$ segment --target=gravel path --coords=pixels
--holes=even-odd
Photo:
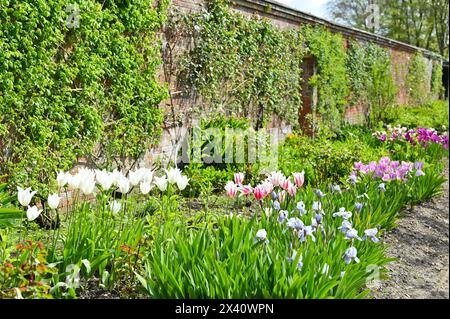
[[[448,181],[443,184],[443,191],[441,195],[411,209],[403,211],[405,215],[398,220],[398,227],[385,235],[384,240],[389,246],[387,252],[389,257],[394,257],[398,259],[388,264],[389,274],[389,279],[383,282],[373,294],[376,299],[428,299],[449,298],[449,185]],[[442,174],[448,179],[449,175],[448,165]]]

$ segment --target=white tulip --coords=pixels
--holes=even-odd
[[[81,168],[78,173],[77,175],[79,176],[80,180],[79,184],[79,188],[85,196],[86,195],[90,195],[94,193],[95,187],[96,186],[95,179],[95,172],[89,169],[85,168]]]
[[[58,194],[53,194],[48,196],[48,206],[52,209],[57,209],[59,205],[60,201],[60,198]]]
[[[168,181],[166,177],[164,176],[160,177],[155,177],[154,179],[154,183],[159,189],[159,190],[163,192],[164,191],[167,189],[167,185]]]
[[[56,178],[58,186],[61,187],[65,187],[68,182],[70,175],[68,172],[62,172],[62,171],[57,174],[57,178]]]
[[[110,173],[111,175],[111,177],[113,181],[113,185],[114,185],[118,186],[118,182],[121,178],[126,177],[123,174],[115,169],[114,170],[114,171]]]
[[[188,184],[189,178],[187,176],[183,175],[180,175],[176,182],[177,184],[177,186],[181,191],[185,189]]]
[[[68,178],[68,184],[71,189],[76,190],[79,188],[81,180],[81,176],[78,174],[74,174],[76,175],[69,175]]]
[[[118,201],[112,201],[114,202],[110,202],[109,205],[110,209],[113,214],[117,214],[121,209],[121,203]]]
[[[140,190],[143,195],[145,195],[149,193],[151,191],[152,187],[151,183],[149,182],[141,182],[140,185]]]
[[[119,191],[123,194],[125,194],[129,192],[131,187],[130,182],[124,175],[120,176],[117,182],[117,187],[118,185]]]
[[[102,188],[102,189],[106,191],[110,189],[114,183],[114,178],[113,173],[110,173],[105,170],[96,170],[95,173],[96,179]]]
[[[37,191],[31,191],[31,187],[26,189],[22,189],[22,188],[18,186],[17,188],[18,192],[18,199],[19,203],[23,206],[28,206],[30,203],[32,198],[36,192]]]
[[[42,211],[37,208],[37,206],[33,206],[33,207],[28,206],[28,209],[26,214],[29,221],[33,221],[34,220],[39,216]]]
[[[151,183],[152,181],[154,172],[150,169],[144,168],[142,168],[142,180],[140,181],[147,183]]]
[[[167,179],[170,184],[175,184],[180,176],[181,176],[181,171],[177,168],[169,168],[169,170],[165,170],[167,175]]]
[[[129,174],[129,180],[131,184],[131,185],[135,186],[139,184],[141,182],[143,174],[142,175],[143,171],[141,169],[137,169],[134,171],[130,171]]]

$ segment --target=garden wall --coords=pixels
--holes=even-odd
[[[428,65],[431,66],[431,61],[438,58],[434,53],[399,42],[379,36],[363,31],[344,26],[292,9],[274,1],[266,0],[236,0],[231,3],[235,10],[247,16],[258,15],[270,19],[273,24],[283,29],[290,28],[298,28],[299,25],[318,25],[325,26],[330,32],[338,32],[342,34],[346,40],[355,39],[361,42],[372,42],[390,50],[394,79],[398,88],[397,101],[400,104],[408,104],[408,95],[406,83],[409,61],[416,52],[421,52],[428,60]],[[201,10],[204,2],[203,0],[172,0],[173,7],[182,12],[197,12]],[[356,105],[354,108],[347,108],[346,117],[349,122],[359,121],[364,111],[364,105]],[[429,68],[428,82],[427,86],[430,87],[431,73],[431,68]]]
[[[409,62],[419,50],[428,61],[428,65],[431,66],[431,60],[436,58],[433,53],[399,42],[362,31],[339,25],[287,7],[274,1],[254,0],[236,0],[230,3],[234,10],[247,16],[257,15],[267,18],[275,25],[281,29],[297,28],[303,25],[323,26],[329,31],[342,34],[344,39],[344,46],[347,47],[350,39],[356,40],[360,43],[371,42],[389,50],[391,58],[393,78],[398,89],[396,100],[398,104],[408,104],[408,88],[406,84]],[[191,123],[182,123],[182,127],[178,128],[173,122],[163,133],[158,149],[154,154],[164,153],[168,154],[173,151],[174,137],[181,137],[174,131],[184,132]],[[367,109],[365,102],[355,102],[351,107],[347,107],[345,113],[345,121],[353,124],[363,123]],[[201,11],[204,5],[204,0],[172,0],[172,10],[184,13],[193,13]],[[195,99],[190,100],[180,96],[180,92],[174,87],[172,91],[177,93],[172,96],[171,104],[182,112],[195,103]],[[302,95],[303,111],[313,109],[314,102],[317,98],[316,93],[303,87]],[[284,123],[274,116],[268,127],[283,127],[286,132],[290,131],[290,127],[284,127]],[[304,69],[303,74],[314,74],[314,63],[303,63]],[[192,43],[188,40],[176,46],[174,50],[183,51]],[[431,73],[429,71],[427,88],[430,88]],[[152,160],[154,156],[149,156],[148,161]]]

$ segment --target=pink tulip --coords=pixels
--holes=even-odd
[[[287,190],[291,184],[290,178],[287,178],[283,180],[280,185],[282,189],[283,188],[285,190]]]
[[[281,203],[283,203],[284,202],[286,197],[286,193],[285,191],[281,191],[278,196],[280,204]]]
[[[253,192],[253,187],[252,189],[251,185],[242,185],[239,190],[241,193],[242,194],[247,196]]]
[[[288,188],[288,192],[291,197],[295,197],[297,190],[296,186],[294,184],[290,184]]]
[[[256,200],[257,198],[257,200],[261,199],[265,196],[265,192],[264,188],[260,185],[259,185],[254,188],[253,193]]]
[[[299,173],[297,172],[298,173],[293,173],[294,177],[294,181],[297,186],[298,187],[302,187],[302,186],[304,183],[304,171],[303,171]]]
[[[227,196],[231,198],[235,197],[237,193],[237,186],[233,183],[235,182],[230,181],[226,184],[225,188]]]
[[[241,173],[235,173],[234,176],[234,180],[235,184],[239,186],[240,184],[241,186],[244,179],[244,174],[240,172]]]
[[[272,183],[269,181],[264,181],[261,185],[263,189],[264,195],[264,197],[272,193],[274,187]]]
[[[279,186],[284,179],[285,179],[284,175],[280,172],[272,172],[268,179],[272,184],[274,187]]]

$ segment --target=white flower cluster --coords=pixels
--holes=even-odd
[[[176,184],[179,190],[184,190],[187,186],[190,179],[177,168],[170,168],[166,170],[164,175],[160,177],[155,176],[154,171],[147,168],[140,168],[129,172],[128,177],[121,172],[115,170],[111,172],[104,170],[94,170],[87,168],[80,168],[76,174],[72,174],[68,172],[59,172],[56,179],[57,183],[60,188],[67,187],[73,190],[77,190],[86,195],[91,195],[95,193],[96,189],[106,192],[114,188],[122,194],[127,194],[135,187],[139,186],[140,192],[144,195],[148,194],[152,189],[155,184],[162,193],[167,189],[168,184]],[[30,207],[29,205],[36,191],[32,191],[30,187],[25,189],[17,186],[18,194],[18,201],[22,206],[27,207],[27,217],[30,222],[37,218],[43,210],[35,206]],[[48,195],[47,204],[50,209],[54,210],[58,208],[61,199],[58,193]],[[120,203],[112,202],[109,207],[113,213],[117,213],[121,208]]]
[[[77,173],[73,175],[68,172],[60,172],[57,177],[57,182],[59,187],[68,187],[73,190],[79,190],[85,195],[90,195],[94,193],[97,185],[103,191],[107,191],[114,187],[122,194],[126,194],[130,192],[133,187],[139,186],[140,192],[145,195],[150,192],[155,184],[160,191],[165,191],[168,184],[176,184],[179,190],[183,190],[187,187],[189,179],[177,168],[169,168],[162,177],[155,176],[154,171],[147,168],[140,168],[129,172],[127,177],[121,172],[115,170],[111,172],[104,170],[93,170],[86,168],[81,168]]]

